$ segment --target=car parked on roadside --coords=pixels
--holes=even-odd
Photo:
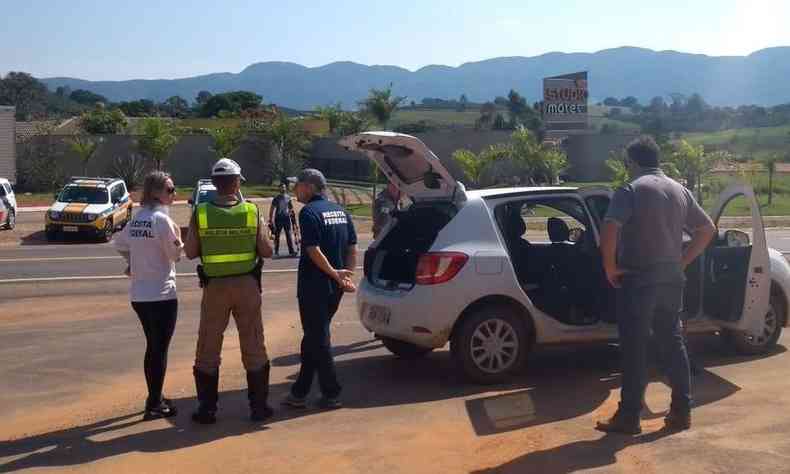
[[[17,207],[17,203],[13,189],[9,180],[0,177],[0,199],[6,210],[4,216],[0,218],[0,229],[4,228],[7,229],[14,229],[16,221]]]
[[[124,181],[117,178],[76,177],[71,179],[55,197],[55,201],[45,215],[45,228],[47,240],[54,240],[63,235],[97,238],[106,242],[110,240],[115,231],[121,229],[131,220],[133,204]]]
[[[357,310],[363,326],[377,335],[391,352],[404,357],[419,357],[449,342],[453,360],[464,375],[477,383],[498,383],[524,368],[528,353],[537,345],[617,340],[613,306],[615,291],[606,281],[599,249],[600,227],[613,193],[608,188],[538,187],[509,188],[468,191],[451,176],[439,160],[417,137],[387,132],[369,132],[341,139],[342,146],[365,153],[414,203],[407,209],[397,213],[364,255],[364,276],[357,293]],[[712,215],[720,233],[704,254],[688,267],[685,302],[687,332],[719,332],[737,351],[747,354],[765,353],[774,347],[786,323],[790,292],[790,266],[781,253],[767,246],[759,205],[751,187],[734,185],[723,192]],[[745,220],[752,233],[730,228],[721,217],[738,207],[751,213]]]

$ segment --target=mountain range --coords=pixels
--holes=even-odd
[[[252,64],[239,73],[218,73],[178,79],[106,81],[93,81],[62,77],[41,79],[52,90],[60,86],[93,91],[115,101],[146,99],[161,101],[171,96],[178,95],[192,101],[201,89],[216,93],[234,90],[254,91],[263,97],[265,102],[301,110],[312,110],[315,106],[341,103],[347,108],[355,108],[357,102],[367,96],[369,89],[386,87],[392,83],[394,93],[418,102],[425,97],[456,98],[465,93],[470,101],[481,102],[506,95],[512,87],[532,101],[540,100],[544,77],[589,70],[590,97],[595,101],[608,97],[636,96],[644,104],[654,97],[678,93],[688,95],[699,92],[711,105],[734,106],[746,104],[771,105],[790,102],[790,46],[764,49],[745,56],[712,56],[629,47],[623,47],[591,53],[549,53],[533,57],[504,57],[468,63],[455,67],[432,65],[413,71],[394,66],[373,65],[368,66],[350,62],[337,62],[318,67],[309,67],[287,62],[265,62]]]

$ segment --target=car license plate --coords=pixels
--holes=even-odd
[[[79,230],[80,229],[76,226],[64,226],[63,229],[64,232],[78,232]]]
[[[390,321],[390,311],[388,308],[379,306],[372,306],[369,311],[368,316],[368,320],[372,323],[384,325],[388,325]]]

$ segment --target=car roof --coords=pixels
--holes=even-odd
[[[573,193],[578,191],[579,187],[509,187],[505,188],[493,188],[467,191],[468,196],[477,196],[486,199],[519,195],[542,194],[550,194]]]
[[[91,187],[104,188],[112,185],[122,181],[121,179],[117,178],[86,177],[72,177],[66,186],[78,186]]]

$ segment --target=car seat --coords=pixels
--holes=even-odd
[[[523,284],[528,280],[528,262],[530,253],[531,245],[527,240],[521,237],[526,233],[527,227],[520,215],[519,211],[511,211],[507,219],[505,227],[506,233],[506,240],[510,250],[511,260],[517,277],[520,283]]]

